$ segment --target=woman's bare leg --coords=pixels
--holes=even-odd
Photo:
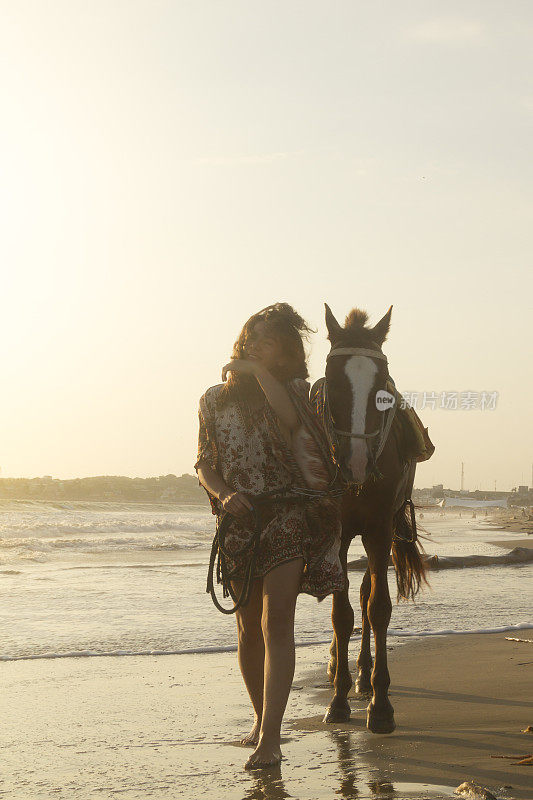
[[[257,745],[262,717],[265,649],[261,623],[263,598],[262,593],[262,579],[258,579],[253,582],[250,598],[248,604],[237,611],[236,616],[238,635],[238,661],[244,681],[254,709],[254,721],[251,731],[240,742],[245,745]],[[238,598],[242,588],[241,582],[232,581],[232,586]]]
[[[295,660],[294,629],[294,618],[296,602],[303,568],[303,557],[284,563],[273,569],[263,577],[263,607],[261,623],[265,645],[263,708],[258,746],[246,763],[246,768],[273,765],[281,760],[280,738],[282,718],[285,710],[294,674]]]

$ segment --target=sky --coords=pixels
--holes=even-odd
[[[526,0],[396,0],[316,2],[239,0],[10,2],[1,0],[0,57],[0,325],[3,383],[0,399],[0,476],[7,477],[125,475],[142,477],[192,472],[196,453],[198,399],[207,387],[217,383],[243,322],[259,309],[277,300],[292,303],[317,331],[309,342],[312,380],[323,374],[327,346],[323,305],[326,301],[341,322],[354,305],[366,309],[374,323],[393,305],[391,332],[384,348],[397,389],[406,392],[499,392],[495,410],[419,408],[437,449],[433,458],[418,467],[416,486],[459,486],[462,461],[465,465],[465,488],[507,489],[530,481],[533,457],[531,348],[533,192],[532,126],[533,120],[533,5]]]

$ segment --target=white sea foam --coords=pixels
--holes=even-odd
[[[130,551],[145,550],[183,550],[205,548],[211,539],[198,541],[191,536],[187,538],[182,537],[178,538],[169,537],[159,538],[132,538],[128,537],[86,538],[49,538],[45,539],[25,538],[20,538],[5,540],[0,540],[0,548],[6,551],[13,550],[28,551],[38,553],[43,553],[60,550],[79,550],[83,552],[105,553],[109,550],[117,549]]]
[[[464,630],[446,629],[430,631],[404,631],[397,629],[389,628],[387,635],[397,637],[414,637],[437,636],[462,635],[485,634],[503,633],[506,632],[533,629],[533,623],[518,623],[520,624],[486,628],[480,628],[468,630]]]
[[[63,567],[60,569],[69,570],[103,570],[114,569],[123,570],[134,569],[159,570],[162,568],[174,569],[193,568],[200,567],[205,570],[206,566],[205,560],[194,562],[168,562],[140,563],[126,564],[122,563],[116,564],[103,564],[79,565]],[[22,574],[20,571],[0,570],[0,574]]]
[[[56,560],[64,554],[99,554],[122,551],[170,551],[208,548],[214,532],[214,519],[209,508],[188,506],[162,510],[142,507],[138,510],[132,510],[131,506],[122,511],[115,503],[111,510],[98,508],[98,504],[85,504],[91,508],[83,509],[54,508],[49,504],[42,504],[29,510],[26,503],[22,508],[6,510],[4,506],[0,506],[0,563],[16,560],[44,562],[50,559]]]
[[[109,657],[144,656],[188,655],[214,654],[237,651],[236,645],[226,645],[224,646],[210,646],[194,648],[181,648],[165,650],[119,650],[104,652],[85,650],[58,653],[54,652],[30,654],[18,656],[0,656],[0,661],[10,661],[67,658]],[[432,631],[403,631],[392,628],[388,630],[388,636],[397,638],[410,637],[429,637],[503,633],[533,629],[533,623],[519,623],[521,624],[488,628],[481,628],[469,630],[458,630],[448,629]],[[326,639],[315,639],[311,641],[296,641],[296,647],[302,647],[327,644],[331,643],[331,636]]]
[[[212,531],[214,526],[212,515],[203,514],[177,515],[165,515],[158,519],[151,515],[144,520],[132,515],[100,515],[92,514],[80,515],[76,513],[62,518],[50,512],[45,519],[42,514],[36,519],[35,515],[20,514],[0,515],[0,533],[3,538],[20,535],[30,530],[34,537],[53,535],[57,536],[74,534],[81,535],[86,533],[90,535],[121,532],[132,534],[167,531],[186,532],[194,531],[206,533]]]

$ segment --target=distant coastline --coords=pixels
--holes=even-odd
[[[168,474],[146,478],[106,475],[69,479],[61,479],[48,475],[32,478],[0,478],[0,500],[41,501],[124,502],[129,503],[192,504],[209,505],[205,490],[199,484],[196,476],[189,474]],[[440,484],[431,488],[413,488],[412,498],[420,510],[436,509],[451,511],[453,506],[455,511],[476,510],[494,505],[500,506],[500,512],[505,515],[504,509],[519,506],[530,510],[533,506],[533,490],[524,485],[510,492],[475,491],[471,492],[446,489]]]
[[[170,474],[146,478],[132,478],[124,476],[97,476],[64,480],[47,476],[36,478],[0,478],[0,500],[45,501],[74,501],[168,503],[182,503],[207,504],[207,495],[199,485],[196,477],[189,474],[178,476]]]

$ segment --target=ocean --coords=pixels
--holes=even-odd
[[[1,595],[0,660],[78,656],[85,657],[214,652],[236,649],[235,619],[218,613],[205,589],[206,574],[215,521],[208,506],[77,502],[39,502],[4,500],[0,502],[0,589]],[[416,602],[394,605],[389,634],[392,638],[505,629],[510,631],[533,627],[533,563],[457,569],[429,573],[430,587],[421,592]],[[481,513],[425,512],[419,524],[425,529],[423,545],[428,553],[441,556],[492,555],[509,552],[495,543],[499,540],[519,542],[525,534],[496,531]],[[299,646],[331,640],[331,599],[319,603],[312,597],[300,595],[296,615],[296,641]],[[359,624],[358,593],[362,573],[350,572],[351,598]],[[348,558],[356,558],[364,553],[360,539],[354,539]],[[392,601],[396,597],[394,573],[389,569]]]

